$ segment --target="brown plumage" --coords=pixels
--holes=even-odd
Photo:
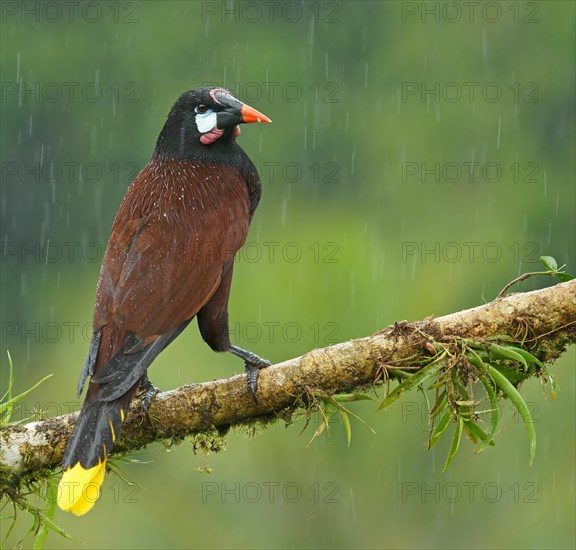
[[[176,328],[180,323],[193,317],[208,301],[221,283],[223,266],[229,263],[244,242],[248,231],[250,209],[247,185],[242,175],[234,167],[195,163],[188,161],[171,161],[155,158],[141,173],[130,187],[116,217],[101,272],[96,301],[94,329],[98,330],[112,320],[116,326],[143,339],[150,339]]]
[[[206,88],[184,93],[173,107],[158,140],[152,159],[130,186],[116,215],[98,281],[91,346],[78,385],[79,394],[87,378],[91,377],[85,401],[63,459],[65,473],[60,485],[59,506],[80,516],[93,506],[88,489],[94,483],[99,494],[106,457],[117,438],[129,405],[141,384],[147,391],[144,401],[147,407],[156,390],[147,381],[146,370],[154,359],[196,316],[203,339],[216,351],[229,351],[244,359],[248,373],[248,387],[256,400],[258,369],[270,364],[254,354],[231,345],[228,332],[228,302],[235,254],[245,241],[250,222],[260,198],[260,181],[254,165],[235,141],[240,132],[238,124],[243,122],[270,121],[267,117],[240,102],[223,89]]]

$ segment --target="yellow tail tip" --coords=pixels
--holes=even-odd
[[[88,469],[83,468],[79,462],[65,471],[59,484],[57,501],[58,505],[63,511],[70,512],[78,516],[83,515],[90,510],[98,499],[100,494],[100,489],[104,479],[106,460],[100,462],[96,465]]]

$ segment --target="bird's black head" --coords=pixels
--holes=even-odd
[[[173,158],[185,158],[194,157],[194,151],[204,156],[202,149],[229,144],[240,134],[239,124],[255,122],[272,122],[269,118],[251,107],[241,102],[224,89],[216,87],[205,87],[185,92],[181,95],[172,107],[156,145],[156,153],[165,154]]]

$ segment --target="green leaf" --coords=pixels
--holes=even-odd
[[[323,416],[323,421],[317,429],[307,446],[327,428],[329,429],[329,418],[337,411],[340,413],[346,434],[348,447],[350,446],[352,431],[349,416],[353,417],[365,425],[375,434],[376,432],[360,417],[339,403],[336,395],[330,396],[320,393],[315,394],[324,404],[324,411],[321,406],[317,408]],[[372,396],[366,396],[366,394],[359,393],[357,394],[340,394],[340,397],[344,397],[343,402],[368,399],[373,400]],[[357,398],[351,398],[355,396]]]
[[[554,257],[548,256],[542,256],[538,259],[544,266],[546,268],[551,271],[556,271],[558,270],[558,266],[557,262]]]
[[[534,363],[543,368],[543,365],[540,360],[528,351],[520,347],[508,344],[506,345],[497,344],[492,342],[485,344],[466,339],[465,342],[469,350],[474,349],[480,352],[476,354],[479,358],[482,356],[487,359],[513,360],[522,363],[528,370],[529,365]],[[485,355],[487,349],[490,353],[490,357]]]
[[[13,384],[13,365],[11,355],[9,351],[7,350],[8,361],[9,365],[9,376],[8,387],[6,391],[0,400],[0,403],[5,401],[6,400],[11,400],[11,392]]]
[[[533,464],[536,448],[536,434],[532,417],[528,408],[524,400],[520,394],[507,378],[502,373],[492,366],[488,366],[490,374],[496,384],[511,401],[518,411],[524,423],[528,435],[529,443],[529,466]]]
[[[344,412],[347,416],[351,416],[362,423],[363,424],[370,429],[373,434],[376,434],[375,430],[370,426],[359,416],[348,409],[341,405],[337,404],[338,409],[342,412]]]
[[[12,408],[16,403],[24,398],[46,380],[54,375],[53,374],[49,374],[38,382],[33,386],[19,395],[12,398],[7,401],[0,404],[0,416],[7,416],[9,421],[12,412]],[[4,422],[4,419],[1,420]]]
[[[559,268],[557,262],[554,257],[546,256],[541,256],[539,259],[542,264],[553,273],[548,273],[548,274],[556,276],[560,282],[566,282],[574,279],[574,276],[570,274],[563,271],[564,265]]]
[[[518,384],[524,381],[531,376],[527,373],[510,368],[504,366],[500,364],[496,364],[491,367],[497,370],[511,382],[515,384]]]
[[[444,413],[440,418],[439,422],[435,427],[431,434],[429,441],[428,450],[432,449],[437,443],[450,424],[453,418],[453,414],[450,408],[448,406]]]
[[[541,363],[540,362],[541,368],[541,370],[545,378],[551,385],[550,393],[551,395],[551,399],[554,400],[556,399],[558,390],[556,381],[555,377],[551,374],[549,372],[546,366]]]
[[[343,422],[346,434],[347,440],[347,446],[350,447],[350,445],[352,434],[350,423],[350,421],[347,414],[342,410],[340,410],[340,414]]]
[[[430,418],[432,419],[436,417],[444,408],[447,402],[447,395],[446,390],[444,390],[437,399],[430,413]]]
[[[307,445],[307,447],[310,445],[315,438],[319,437],[324,430],[328,426],[327,422],[322,422],[315,431],[311,439]]]
[[[40,527],[37,533],[34,541],[33,550],[39,550],[43,547],[46,536],[48,534],[49,526],[45,520],[53,520],[56,508],[57,496],[57,487],[56,478],[52,477],[48,482],[46,498],[45,499],[49,506],[43,516],[44,521],[41,521]]]
[[[525,360],[528,365],[534,363],[540,367],[541,369],[545,369],[543,363],[535,356],[528,351],[522,348],[514,346],[506,346],[513,349],[514,351],[522,356]]]
[[[523,364],[527,371],[528,365],[525,359],[522,354],[518,352],[517,348],[510,346],[503,346],[496,344],[492,343],[489,344],[489,348],[494,357],[498,359],[511,360],[519,362]]]
[[[75,539],[67,532],[59,526],[49,517],[50,511],[54,512],[56,505],[57,484],[55,477],[51,482],[53,487],[48,489],[49,493],[55,492],[46,497],[50,499],[50,507],[48,513],[45,513],[40,509],[29,503],[25,498],[21,497],[16,501],[17,506],[21,509],[26,511],[33,515],[34,519],[32,527],[20,542],[19,547],[28,534],[39,534],[44,527],[53,531],[63,537],[76,542],[80,542]],[[41,548],[45,535],[40,535],[40,541],[37,536],[34,545],[35,550]]]
[[[495,444],[488,434],[476,423],[474,421],[470,420],[463,419],[464,423],[464,427],[469,437],[475,445],[479,439],[487,445],[494,446]]]
[[[394,376],[398,378],[408,379],[413,375],[401,369],[389,368],[388,368],[386,369],[389,374]]]
[[[374,401],[377,399],[373,395],[360,392],[355,393],[343,394],[336,394],[331,397],[338,402],[351,402],[365,400],[370,400]]]
[[[554,274],[558,279],[561,282],[567,282],[574,279],[575,278],[572,274],[562,272],[558,272]]]
[[[482,359],[479,353],[478,353],[473,349],[469,347],[468,350],[467,356],[470,363],[482,372],[485,372],[487,368]]]
[[[388,408],[400,397],[405,393],[415,388],[421,384],[427,379],[433,376],[444,367],[444,359],[446,356],[446,352],[443,352],[437,359],[408,378],[392,391],[382,402],[379,407],[379,410],[384,410]]]
[[[492,334],[494,335],[487,336],[486,339],[488,341],[509,341],[514,339],[509,335],[507,334]],[[463,341],[474,342],[473,340],[467,339],[463,339]]]
[[[482,452],[495,437],[500,418],[500,410],[495,390],[492,386],[493,380],[488,376],[480,376],[480,380],[484,387],[488,396],[491,405],[490,414],[490,428],[487,439],[480,446],[475,452],[478,453]]]
[[[462,434],[463,428],[463,418],[459,416],[455,424],[455,429],[453,438],[450,450],[444,467],[443,471],[446,471],[452,461],[458,450]]]

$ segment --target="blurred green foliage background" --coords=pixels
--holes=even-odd
[[[170,107],[181,92],[208,83],[220,84],[273,119],[273,124],[244,126],[240,143],[260,169],[264,191],[245,249],[238,256],[230,306],[231,328],[235,342],[277,362],[330,343],[367,335],[397,320],[445,314],[492,300],[506,283],[522,272],[540,269],[536,258],[546,253],[575,272],[575,11],[573,2],[323,2],[115,1],[111,2],[2,2],[2,280],[2,383],[7,383],[6,349],[14,358],[17,392],[49,373],[55,374],[22,405],[21,417],[40,409],[50,416],[78,409],[74,386],[86,353],[98,270],[115,213],[130,181],[147,162]],[[301,436],[299,426],[274,425],[250,439],[242,430],[229,434],[226,453],[195,457],[189,442],[168,450],[156,445],[137,457],[151,463],[122,466],[141,488],[108,475],[99,504],[81,520],[58,511],[55,518],[77,541],[48,536],[46,548],[118,548],[573,548],[575,544],[575,356],[573,348],[556,366],[561,392],[553,404],[535,381],[524,385],[523,394],[533,409],[539,440],[535,466],[529,468],[525,428],[504,402],[509,427],[493,447],[477,457],[466,440],[448,473],[441,473],[448,441],[426,453],[425,403],[415,394],[383,414],[367,401],[350,407],[374,428],[376,436],[356,421],[350,449],[340,423],[306,447],[321,418],[315,417]],[[163,389],[231,375],[243,368],[235,357],[212,354],[193,326],[178,339],[150,368],[151,379]],[[15,545],[30,525],[23,516],[6,544]],[[542,278],[516,286],[517,291],[553,284]]]

